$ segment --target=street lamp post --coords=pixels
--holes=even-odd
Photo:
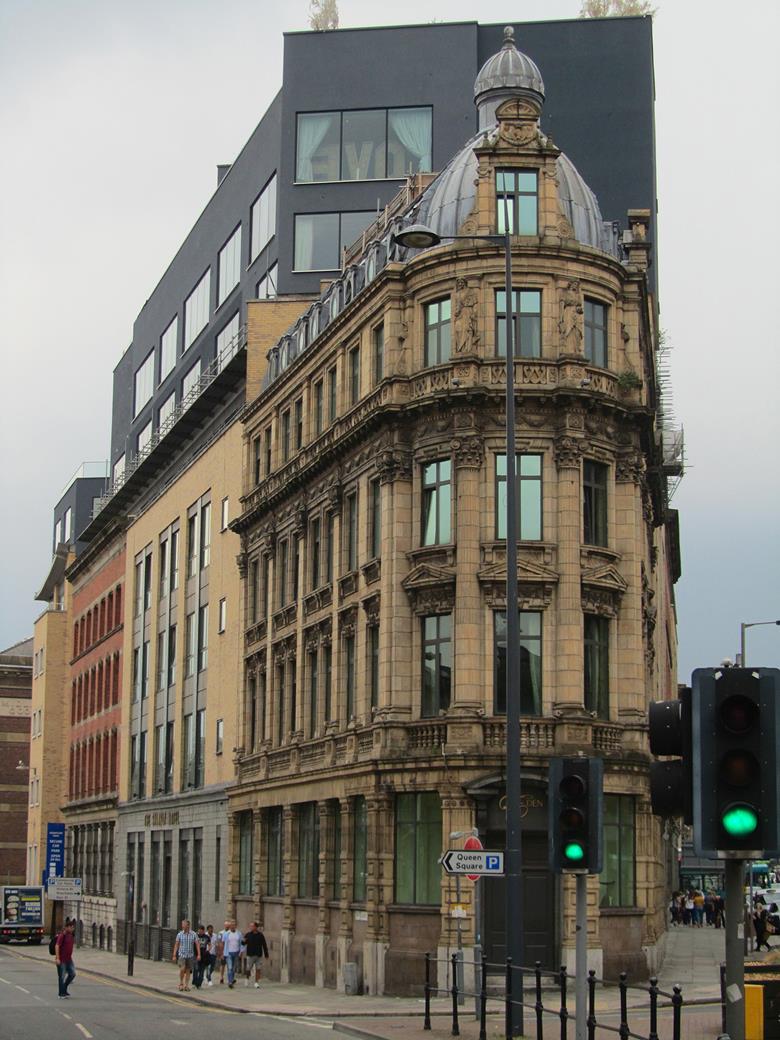
[[[466,235],[440,235],[425,225],[412,225],[394,235],[393,240],[402,246],[421,249],[437,246],[443,238],[485,241],[503,245],[505,262],[506,324],[506,484],[507,506],[506,529],[506,859],[506,953],[515,969],[523,965],[523,917],[522,892],[520,714],[520,631],[518,606],[517,557],[517,520],[515,423],[514,346],[514,324],[511,261],[511,230],[506,193],[504,199],[504,234]],[[511,1004],[512,1037],[523,1033],[523,975],[519,971],[519,993]]]
[[[746,629],[754,627],[768,625],[780,626],[780,618],[779,620],[745,623],[740,623],[740,667],[747,667],[746,656]]]

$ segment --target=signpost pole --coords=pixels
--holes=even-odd
[[[576,1040],[586,1040],[587,1036],[587,874],[579,872],[576,876],[576,932],[575,957]]]
[[[744,960],[743,945],[739,936],[739,924],[743,921],[744,907],[743,881],[744,875],[744,861],[739,859],[726,859],[725,864],[726,896],[726,1027],[730,1040],[745,1040]]]
[[[457,913],[457,969],[458,1003],[461,1005],[465,1004],[464,981],[464,970],[462,936],[461,899],[461,877],[458,873],[455,877]]]

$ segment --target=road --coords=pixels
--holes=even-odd
[[[279,1017],[254,1013],[242,1014],[203,1007],[184,997],[144,993],[121,982],[97,978],[85,972],[77,973],[69,1000],[58,999],[56,973],[53,957],[50,964],[22,958],[5,946],[0,948],[0,1037],[4,1040],[102,1040],[147,1040],[157,1038],[187,1040],[196,1028],[202,1036],[229,1033],[231,1040],[256,1040],[260,1034],[264,1040],[314,1040],[328,1035],[332,1023],[323,1021],[285,1020]]]

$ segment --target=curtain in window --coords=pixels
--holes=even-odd
[[[393,110],[389,112],[390,127],[394,131],[405,148],[418,158],[418,171],[429,171],[431,167],[431,158],[430,111],[426,109]]]
[[[298,119],[298,141],[297,172],[299,180],[310,181],[314,179],[312,159],[331,125],[333,118],[332,114],[322,115],[307,115]]]
[[[295,225],[295,270],[311,270],[313,266],[314,224],[314,215],[297,215]]]

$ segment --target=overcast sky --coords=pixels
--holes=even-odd
[[[282,32],[307,27],[307,0],[279,4],[250,0],[0,0],[0,236],[0,305],[3,319],[0,403],[2,590],[0,594],[0,648],[27,636],[41,607],[32,600],[50,564],[52,509],[80,462],[108,457],[112,370],[131,339],[133,320],[214,189],[216,164],[233,160],[281,85]],[[683,578],[677,587],[681,681],[697,666],[715,664],[738,649],[740,622],[780,619],[779,338],[776,230],[780,173],[777,106],[780,3],[764,0],[738,5],[700,0],[660,0],[654,30],[659,217],[661,323],[672,345],[675,412],[685,429],[688,470],[673,503],[681,512]],[[506,22],[576,17],[580,0],[527,0],[523,3],[340,0],[341,26],[471,20]],[[780,665],[780,627],[753,628],[747,635],[752,664]]]

